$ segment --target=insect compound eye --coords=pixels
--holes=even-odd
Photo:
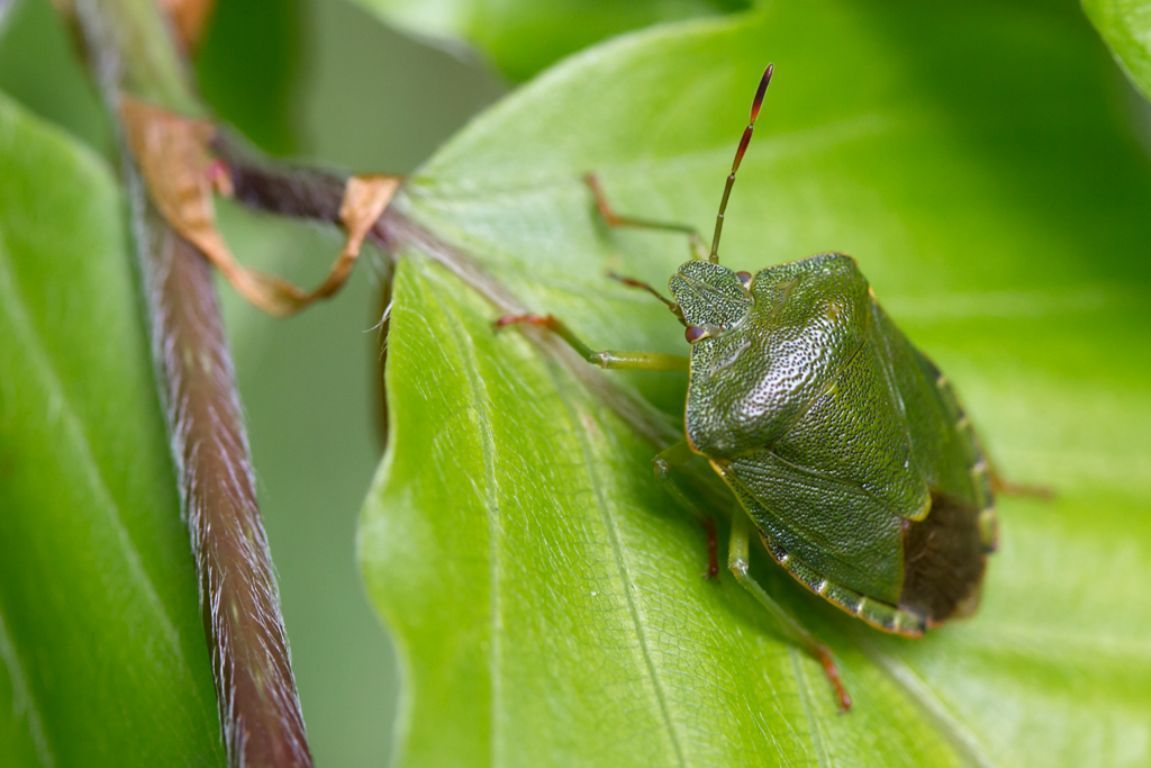
[[[752,281],[752,277],[751,273],[744,271],[740,271],[735,274],[745,289],[749,288]]]
[[[688,343],[693,343],[709,335],[706,328],[698,326],[689,326],[685,328],[684,336]]]

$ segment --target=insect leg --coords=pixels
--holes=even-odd
[[[831,652],[798,622],[795,617],[774,600],[749,573],[749,522],[746,515],[737,513],[733,515],[728,557],[728,567],[739,583],[756,598],[786,633],[803,646],[821,665],[834,690],[841,712],[851,709],[851,699],[845,688]]]
[[[672,476],[672,470],[684,466],[697,456],[684,441],[679,441],[660,452],[652,460],[653,471],[656,477],[664,483],[664,488],[679,505],[695,517],[705,531],[707,544],[708,564],[706,575],[709,580],[715,580],[719,574],[718,551],[715,517],[700,510],[700,505],[690,500]]]
[[[1049,486],[1020,483],[1005,479],[994,464],[989,464],[989,470],[992,490],[996,493],[1013,496],[1022,496],[1040,499],[1046,501],[1052,500],[1055,495]]]
[[[511,325],[528,325],[548,329],[562,339],[587,361],[602,368],[656,371],[687,371],[689,367],[689,358],[684,356],[653,352],[631,351],[596,351],[585,344],[561,321],[551,315],[524,314],[526,315],[505,315],[495,321],[495,327],[499,329]]]
[[[676,232],[687,235],[689,239],[689,248],[694,259],[700,260],[708,258],[708,247],[697,229],[689,225],[656,221],[618,214],[607,199],[596,175],[588,172],[584,177],[585,182],[592,192],[598,213],[606,225],[617,228],[625,227]]]
[[[623,275],[613,272],[608,272],[607,275],[610,279],[614,280],[628,287],[645,291],[661,302],[671,310],[682,323],[685,323],[681,308],[674,302],[666,297],[650,284],[641,280]]]

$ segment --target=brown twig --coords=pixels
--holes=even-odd
[[[251,463],[233,371],[215,295],[211,268],[198,249],[172,229],[158,211],[119,125],[124,156],[123,177],[127,188],[158,377],[178,473],[182,502],[199,577],[200,600],[211,653],[223,735],[232,766],[308,766],[312,764],[290,661],[276,582],[257,503]],[[118,122],[123,92],[195,118],[198,107],[182,61],[156,4],[148,0],[77,0],[75,14],[112,119]]]
[[[222,163],[229,182],[231,196],[238,201],[258,210],[294,218],[304,218],[339,225],[341,204],[349,176],[334,172],[282,162],[269,161],[224,128],[215,132],[210,148],[217,160]]]
[[[222,726],[231,764],[239,766],[311,766],[311,759],[289,659],[288,642],[279,609],[279,595],[255,493],[255,484],[231,361],[214,292],[212,268],[192,245],[168,228],[156,215],[148,222],[147,267],[148,304],[153,320],[153,351],[163,375],[162,387],[181,486],[181,497],[199,573],[201,607],[210,642]]]

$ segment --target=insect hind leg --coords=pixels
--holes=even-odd
[[[740,585],[755,597],[786,633],[805,648],[809,654],[819,662],[833,688],[840,710],[846,712],[851,708],[852,702],[839,673],[838,668],[829,649],[815,638],[793,615],[776,602],[750,574],[749,543],[749,521],[745,515],[737,513],[733,516],[728,558],[729,569]]]
[[[1004,477],[1000,472],[995,464],[989,462],[989,471],[991,487],[994,493],[1010,496],[1025,497],[1046,501],[1052,501],[1055,497],[1055,493],[1051,487],[1046,485],[1015,482]]]

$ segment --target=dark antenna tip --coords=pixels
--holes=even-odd
[[[754,123],[758,116],[767,89],[769,85],[773,74],[774,68],[774,64],[769,64],[765,69],[755,95],[750,114],[750,122]]]

